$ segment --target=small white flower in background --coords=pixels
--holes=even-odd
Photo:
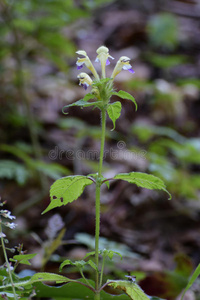
[[[135,73],[130,64],[130,58],[126,56],[122,56],[118,61],[113,71],[111,78],[113,78],[113,80],[116,76],[117,75],[123,70],[128,70],[131,74]]]
[[[14,229],[18,226],[17,225],[16,223],[11,223],[8,222],[4,223],[5,226],[11,228],[9,229]]]
[[[90,76],[86,73],[83,72],[81,73],[76,77],[79,79],[79,85],[83,86],[85,90],[86,90],[88,86],[92,85],[93,82]]]
[[[0,238],[3,238],[7,236],[2,232],[0,232]]]
[[[99,77],[92,63],[87,55],[87,54],[84,50],[80,50],[76,52],[77,54],[81,56],[82,57],[78,57],[76,64],[77,65],[77,69],[79,70],[84,67],[83,66],[85,63],[85,65],[93,74],[96,79],[99,79]]]
[[[0,213],[4,218],[8,218],[12,220],[15,219],[16,219],[16,217],[11,215],[11,212],[7,210],[1,210]]]

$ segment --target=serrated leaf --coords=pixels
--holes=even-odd
[[[130,183],[135,184],[139,187],[141,187],[152,190],[155,189],[162,190],[166,192],[169,196],[169,200],[171,199],[171,195],[166,189],[166,187],[163,181],[159,178],[153,175],[148,174],[144,173],[136,172],[133,172],[129,173],[122,173],[115,176],[114,179],[119,179],[127,181]]]
[[[32,284],[33,283],[37,282],[52,281],[58,283],[67,282],[72,281],[64,276],[52,273],[40,272],[42,273],[37,273],[32,276],[30,281],[28,282]]]
[[[49,205],[42,214],[46,213],[48,211],[56,207],[61,207],[59,206],[65,205],[74,201],[75,200],[82,194],[85,187],[92,184],[94,182],[85,176],[77,175],[74,176],[69,176],[61,178],[54,182],[50,189],[50,195],[51,201]]]
[[[135,109],[136,108],[135,110],[137,111],[137,104],[134,97],[130,94],[124,91],[120,90],[119,92],[113,92],[112,94],[117,96],[123,99],[131,100],[135,105]]]
[[[14,257],[9,260],[15,262],[16,262],[16,261],[22,264],[29,265],[30,265],[32,264],[28,261],[33,258],[38,254],[36,253],[32,254],[28,254],[18,255],[12,256]]]
[[[82,99],[80,100],[79,100],[71,104],[67,105],[63,107],[62,112],[65,114],[69,114],[63,111],[65,110],[63,109],[68,108],[74,106],[87,107],[92,106],[99,107],[97,106],[102,104],[102,102],[101,101],[91,102],[87,102],[86,100]]]
[[[113,127],[114,126],[112,130],[116,129],[115,128],[115,124],[116,120],[120,117],[121,113],[121,111],[122,107],[120,102],[118,101],[116,102],[115,102],[111,104],[108,105],[107,112],[109,116],[113,123]]]
[[[94,99],[94,95],[90,93],[86,94],[82,100],[87,101],[91,99]]]
[[[112,261],[114,254],[119,255],[121,259],[123,258],[121,254],[119,252],[111,250],[103,249],[105,250],[100,251],[103,256],[106,257],[108,256]]]
[[[90,260],[86,262],[88,263],[86,264],[89,264],[94,270],[98,271],[98,268],[96,264],[91,260]]]
[[[149,300],[149,296],[147,296],[144,292],[136,283],[128,281],[122,280],[116,280],[109,283],[108,284],[108,285],[121,290],[125,292],[132,300]]]
[[[193,284],[200,274],[200,264],[199,264],[192,275],[186,287],[183,292],[181,299],[182,300],[183,300],[184,296],[187,291]]]
[[[63,267],[67,265],[70,265],[75,266],[80,269],[81,268],[82,268],[88,263],[83,260],[76,261],[74,262],[68,259],[64,261],[63,261],[60,266],[59,270],[62,271]]]
[[[14,281],[14,286],[17,287],[22,287],[27,286],[25,287],[32,285],[33,283],[40,282],[49,282],[64,283],[72,281],[74,281],[69,279],[64,276],[52,273],[40,272],[35,274],[30,278],[31,277],[22,278],[22,280],[15,282]],[[12,287],[12,285],[13,284],[9,283],[2,286],[0,286],[0,289],[4,289]]]

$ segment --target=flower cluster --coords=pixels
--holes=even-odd
[[[101,66],[102,78],[106,78],[106,71],[105,73],[106,66],[110,64],[109,58],[110,59],[115,59],[109,54],[109,50],[106,46],[102,46],[97,49],[97,56],[95,62],[97,62],[101,64]],[[84,50],[80,50],[76,52],[80,57],[78,57],[76,64],[77,65],[77,69],[79,70],[85,65],[92,73],[96,81],[97,79],[97,82],[100,78],[97,72],[87,54]],[[112,73],[111,77],[112,81],[122,70],[127,70],[131,73],[135,73],[134,72],[130,63],[130,58],[126,56],[122,56],[118,61]],[[88,86],[92,85],[93,82],[91,78],[87,73],[83,72],[77,76],[79,80],[79,85],[83,86],[85,90]]]

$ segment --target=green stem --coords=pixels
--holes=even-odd
[[[101,287],[103,279],[103,275],[105,263],[105,256],[103,256],[102,264],[101,268],[100,281],[99,286]]]
[[[99,162],[98,175],[96,185],[96,214],[95,233],[95,262],[97,266],[98,270],[99,268],[99,246],[100,226],[100,194],[101,182],[102,170],[104,151],[105,138],[106,122],[106,110],[103,108],[101,112],[101,123],[102,129],[101,136],[101,140],[100,157]],[[97,292],[99,290],[99,271],[96,271],[95,287]],[[100,295],[101,294],[97,293],[96,294],[94,299],[96,300],[100,299]]]
[[[85,282],[88,286],[92,287],[89,282],[84,275],[83,271],[81,270],[83,269],[79,269],[79,271],[82,277],[85,281]]]
[[[19,299],[17,297],[17,295],[15,289],[15,288],[11,272],[10,266],[7,255],[5,246],[4,242],[4,238],[2,236],[1,239],[1,243],[4,255],[4,257],[5,259],[8,272],[11,284],[14,297],[15,300]],[[0,233],[2,234],[1,218],[0,221]]]

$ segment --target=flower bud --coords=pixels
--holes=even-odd
[[[76,77],[79,79],[79,85],[83,86],[85,90],[86,90],[89,85],[92,85],[93,82],[90,76],[86,73],[83,72],[81,73]]]

